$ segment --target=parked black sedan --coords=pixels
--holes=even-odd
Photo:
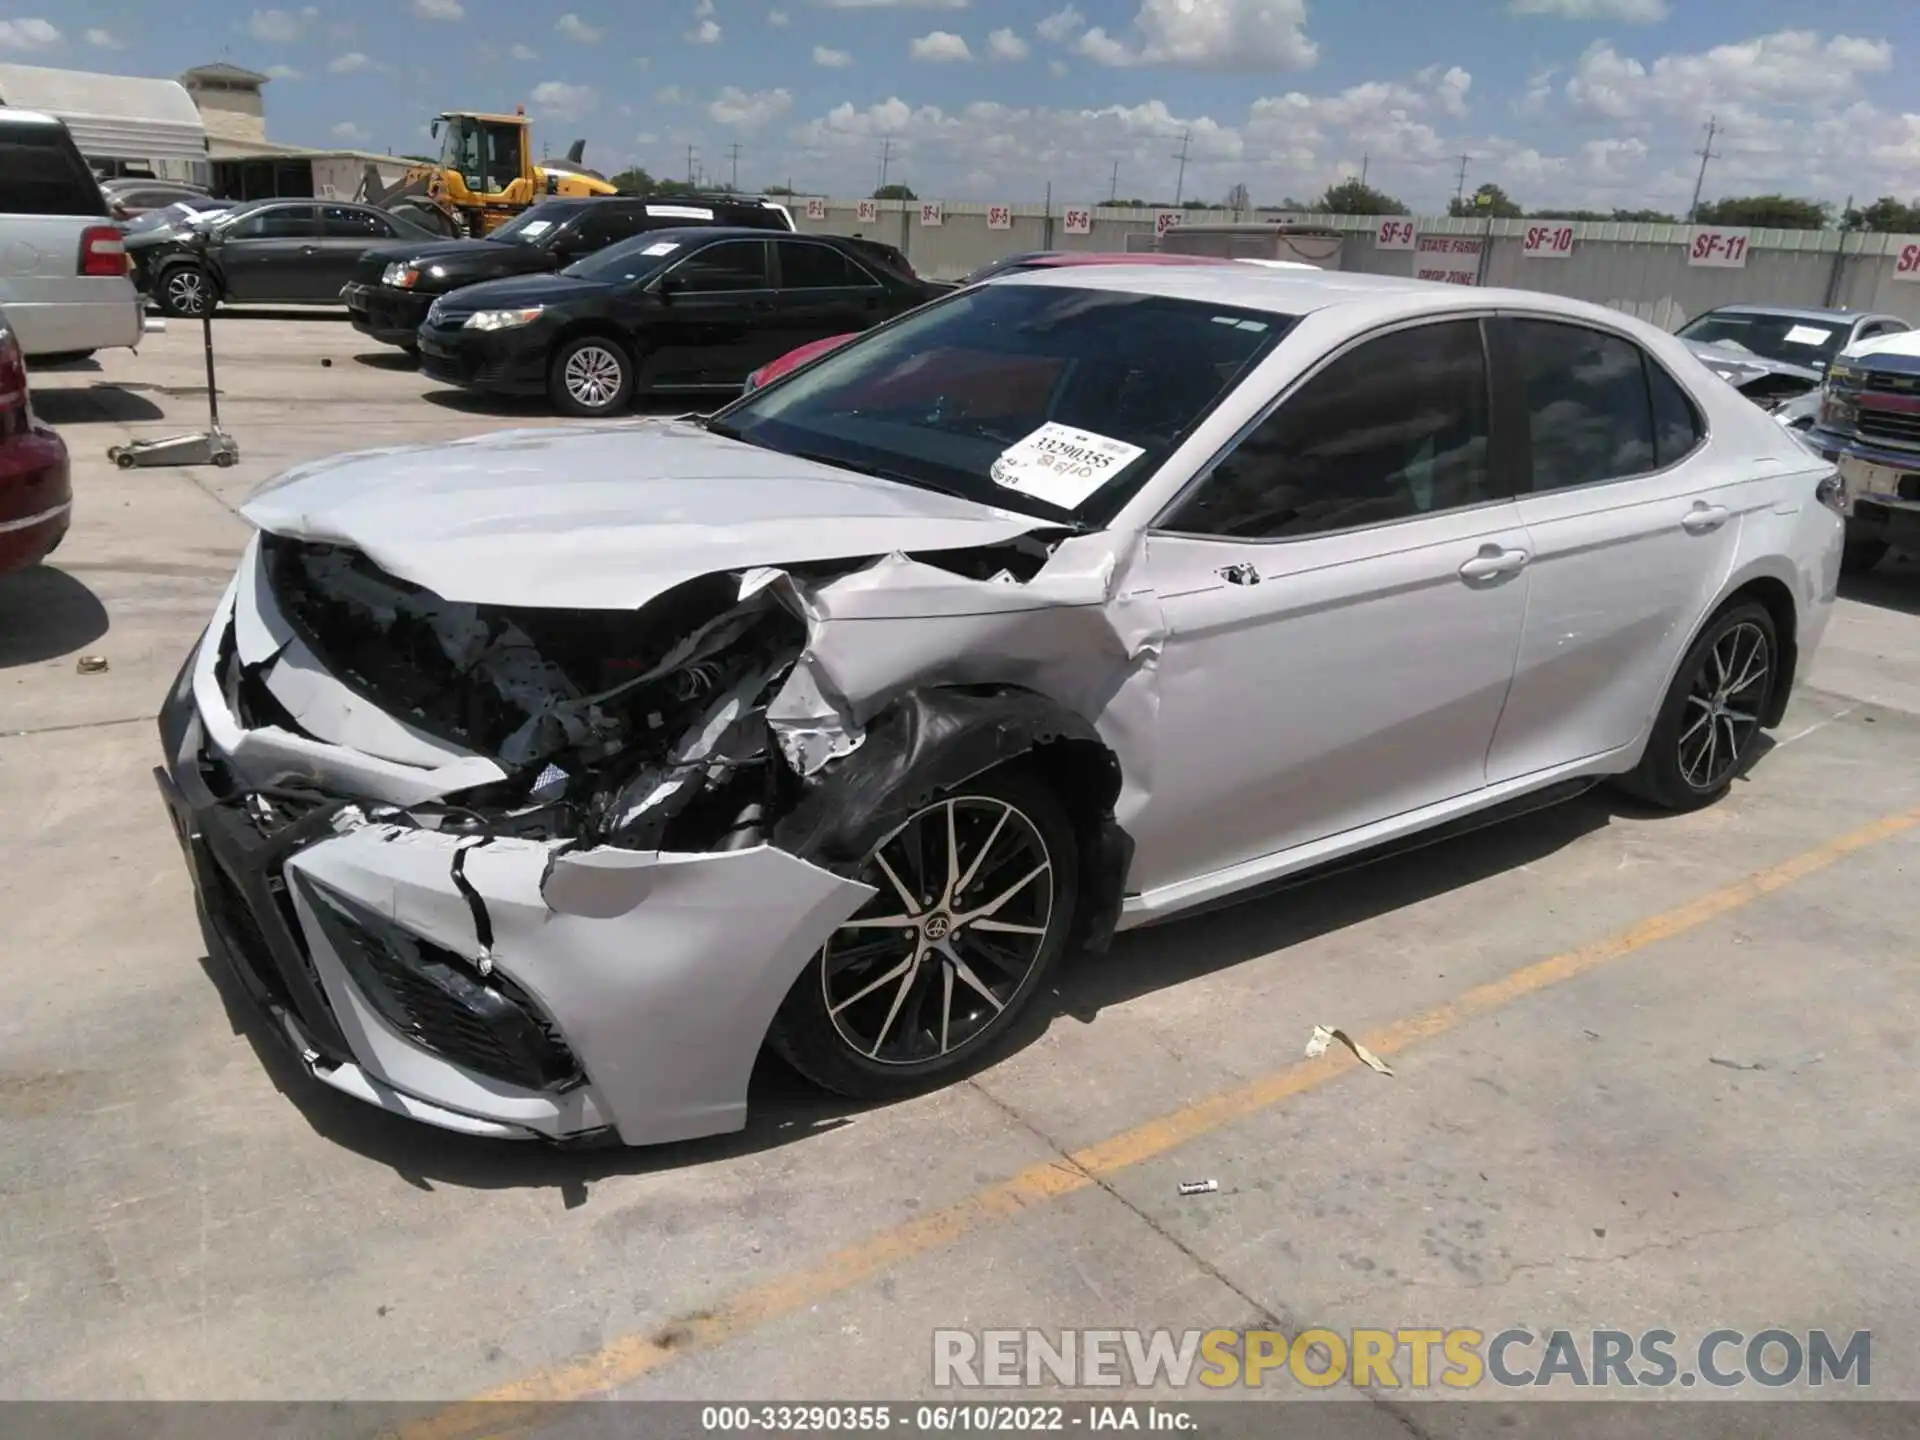
[[[857,241],[828,236],[770,235],[746,228],[664,229],[615,245],[554,275],[491,281],[457,290],[435,301],[419,333],[422,370],[433,379],[500,394],[547,394],[562,413],[601,417],[625,408],[634,393],[736,389],[757,366],[813,339],[871,327],[931,298],[942,290],[873,261]]]
[[[349,202],[302,199],[253,201],[180,226],[126,235],[126,247],[136,285],[168,315],[198,318],[207,306],[224,300],[245,303],[336,303],[360,256],[372,247],[435,239],[429,231],[377,207]]]
[[[614,244],[653,230],[694,225],[726,225],[792,232],[791,213],[776,203],[743,197],[702,197],[670,203],[615,196],[551,199],[534,206],[484,238],[378,248],[364,253],[343,293],[354,327],[372,338],[411,351],[417,349],[417,332],[436,296],[483,281],[558,270]]]

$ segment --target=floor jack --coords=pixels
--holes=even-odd
[[[200,255],[203,337],[210,415],[210,430],[168,437],[133,441],[123,446],[110,446],[106,455],[119,468],[210,464],[228,468],[238,461],[240,453],[236,440],[223,430],[219,421],[211,320],[214,306],[214,294],[202,244]]]

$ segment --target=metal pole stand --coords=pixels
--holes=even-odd
[[[206,236],[199,237],[197,249],[202,286],[203,343],[210,415],[210,430],[169,437],[134,441],[124,446],[108,447],[107,456],[118,468],[211,464],[223,468],[235,465],[241,453],[236,441],[222,428],[219,420],[211,319],[214,307],[214,292],[206,255]]]

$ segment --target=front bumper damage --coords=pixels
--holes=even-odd
[[[1102,944],[1118,913],[1130,843],[1113,817],[1121,767],[1081,709],[1026,689],[997,693],[949,657],[975,655],[1099,709],[1121,691],[1115,725],[1138,727],[1151,697],[1115,677],[1151,664],[1157,647],[1145,631],[1124,635],[1095,600],[1112,577],[1096,566],[1049,586],[980,582],[894,555],[813,587],[775,569],[736,576],[742,601],[773,600],[809,618],[806,636],[765,714],[740,713],[747,686],[716,698],[671,767],[627,788],[663,812],[682,782],[727,772],[720,754],[756,725],[789,798],[763,825],[716,827],[700,848],[674,848],[675,824],[566,831],[524,805],[511,823],[487,818],[514,765],[391,712],[332,672],[278,602],[258,537],[161,712],[166,764],[155,774],[190,870],[207,939],[316,1080],[391,1112],[473,1135],[569,1141],[604,1135],[635,1146],[732,1131],[745,1124],[748,1080],[777,1010],[814,953],[874,892],[854,878],[868,849],[928,793],[1042,744],[1076,746],[1094,817],[1086,831],[1089,909],[1081,939]],[[957,591],[975,591],[942,638],[988,640],[929,651],[885,644],[886,625],[851,626],[885,589],[919,629]],[[508,745],[539,769],[541,727],[525,726]],[[582,702],[553,733],[605,718]]]

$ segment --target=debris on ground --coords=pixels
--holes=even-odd
[[[1376,1072],[1391,1077],[1395,1074],[1389,1065],[1341,1029],[1316,1024],[1305,1050],[1306,1058],[1316,1058],[1324,1054],[1332,1042],[1337,1041],[1348,1049],[1363,1063]]]
[[[1219,1188],[1217,1180],[1213,1179],[1180,1182],[1178,1186],[1178,1193],[1182,1196],[1190,1196],[1216,1192]]]
[[[1769,1068],[1768,1062],[1763,1060],[1749,1063],[1722,1057],[1712,1056],[1708,1058],[1710,1064],[1738,1071],[1763,1071]]]
[[[76,662],[76,671],[81,674],[94,674],[106,672],[109,668],[109,663],[106,657],[99,655],[81,655]]]

